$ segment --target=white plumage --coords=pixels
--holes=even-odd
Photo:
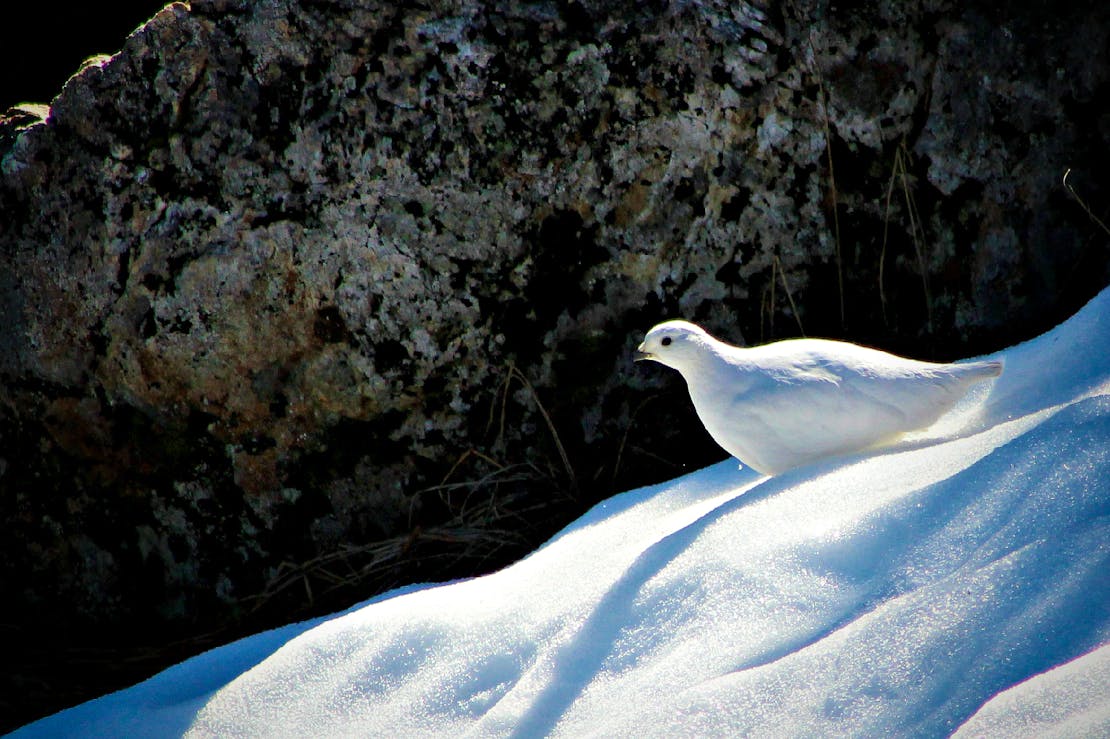
[[[693,323],[678,320],[661,323],[650,330],[638,349],[636,360],[655,360],[678,371],[685,379],[697,414],[714,441],[743,463],[764,474],[773,475],[823,458],[888,445],[905,433],[930,426],[961,399],[974,383],[1000,375],[1003,367],[999,361],[940,364],[918,361],[845,342],[815,339],[793,339],[751,348],[736,347],[718,340]]]

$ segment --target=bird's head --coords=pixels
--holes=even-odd
[[[713,340],[703,329],[696,325],[683,320],[673,320],[656,325],[646,335],[644,340],[639,346],[634,357],[635,361],[650,360],[655,361],[680,371],[695,364],[704,354],[707,348]]]

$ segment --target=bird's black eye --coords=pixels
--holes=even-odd
[[[672,342],[672,338],[670,337],[664,337],[661,341],[662,346],[669,346]]]

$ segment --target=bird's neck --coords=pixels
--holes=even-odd
[[[692,397],[696,392],[695,387],[702,391],[715,384],[714,379],[719,378],[728,384],[736,382],[738,370],[743,368],[742,353],[735,348],[708,337],[703,350],[692,356],[685,366],[679,369],[690,388]]]

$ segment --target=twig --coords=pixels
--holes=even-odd
[[[884,324],[889,325],[886,309],[886,299],[884,283],[885,256],[888,240],[889,220],[892,194],[897,173],[897,169],[900,158],[900,149],[896,149],[895,158],[887,188],[885,203],[883,223],[884,225],[882,243],[879,260],[878,273],[879,292],[881,304],[881,308]]]
[[[1094,214],[1086,202],[1082,199],[1071,185],[1067,181],[1072,169],[1069,167],[1065,172],[1063,176],[1063,184],[1065,187],[1087,214],[1091,220],[1095,222],[1105,232],[1110,236],[1110,229],[1099,217]]]
[[[799,331],[802,337],[806,337],[800,316],[787,283],[785,274],[777,255],[774,255],[773,264],[778,264],[778,272],[783,285],[784,290],[798,326]]]
[[[926,239],[923,222],[910,187],[907,165],[909,154],[903,137],[896,149],[885,199],[883,239],[880,253],[878,278],[881,307],[884,323],[888,322],[885,288],[885,257],[888,240],[891,203],[895,180],[900,180],[910,225],[911,237],[921,277],[926,311],[926,320],[928,331],[933,332],[933,315],[931,293],[928,280],[927,265],[925,259],[924,246]]]
[[[931,292],[929,286],[927,268],[924,251],[925,247],[925,235],[923,223],[916,205],[916,201],[910,190],[906,162],[908,155],[904,140],[900,143],[901,163],[901,171],[900,175],[904,197],[906,201],[907,213],[910,220],[912,238],[918,262],[923,288],[926,309],[927,329],[931,334],[933,329]]]
[[[845,301],[842,259],[842,253],[839,214],[839,198],[835,175],[828,107],[828,97],[823,78],[817,63],[817,57],[811,36],[807,36],[807,43],[809,47],[813,73],[817,81],[820,98],[829,175],[830,194],[832,199],[835,251],[837,270],[840,322],[843,329],[846,324]]]
[[[576,476],[567,454],[552,420],[538,396],[533,386],[519,369],[514,366],[510,366],[510,373],[515,375],[516,377],[529,392],[534,400],[538,410],[546,423],[563,465],[572,489],[577,490]]]
[[[837,271],[840,322],[842,328],[846,328],[846,317],[841,238],[839,218],[839,196],[835,176],[835,170],[832,151],[831,128],[828,107],[829,98],[817,60],[817,55],[812,32],[804,34],[811,64],[811,71],[817,81],[820,99],[829,175],[830,194],[832,199],[835,252]],[[797,19],[801,20],[799,10],[792,1],[788,0],[787,4]]]
[[[624,452],[631,429],[634,425],[638,415],[648,402],[652,401],[657,396],[651,395],[641,401],[629,417],[629,422],[625,428],[618,447],[611,479],[611,481],[615,481],[620,469]]]

